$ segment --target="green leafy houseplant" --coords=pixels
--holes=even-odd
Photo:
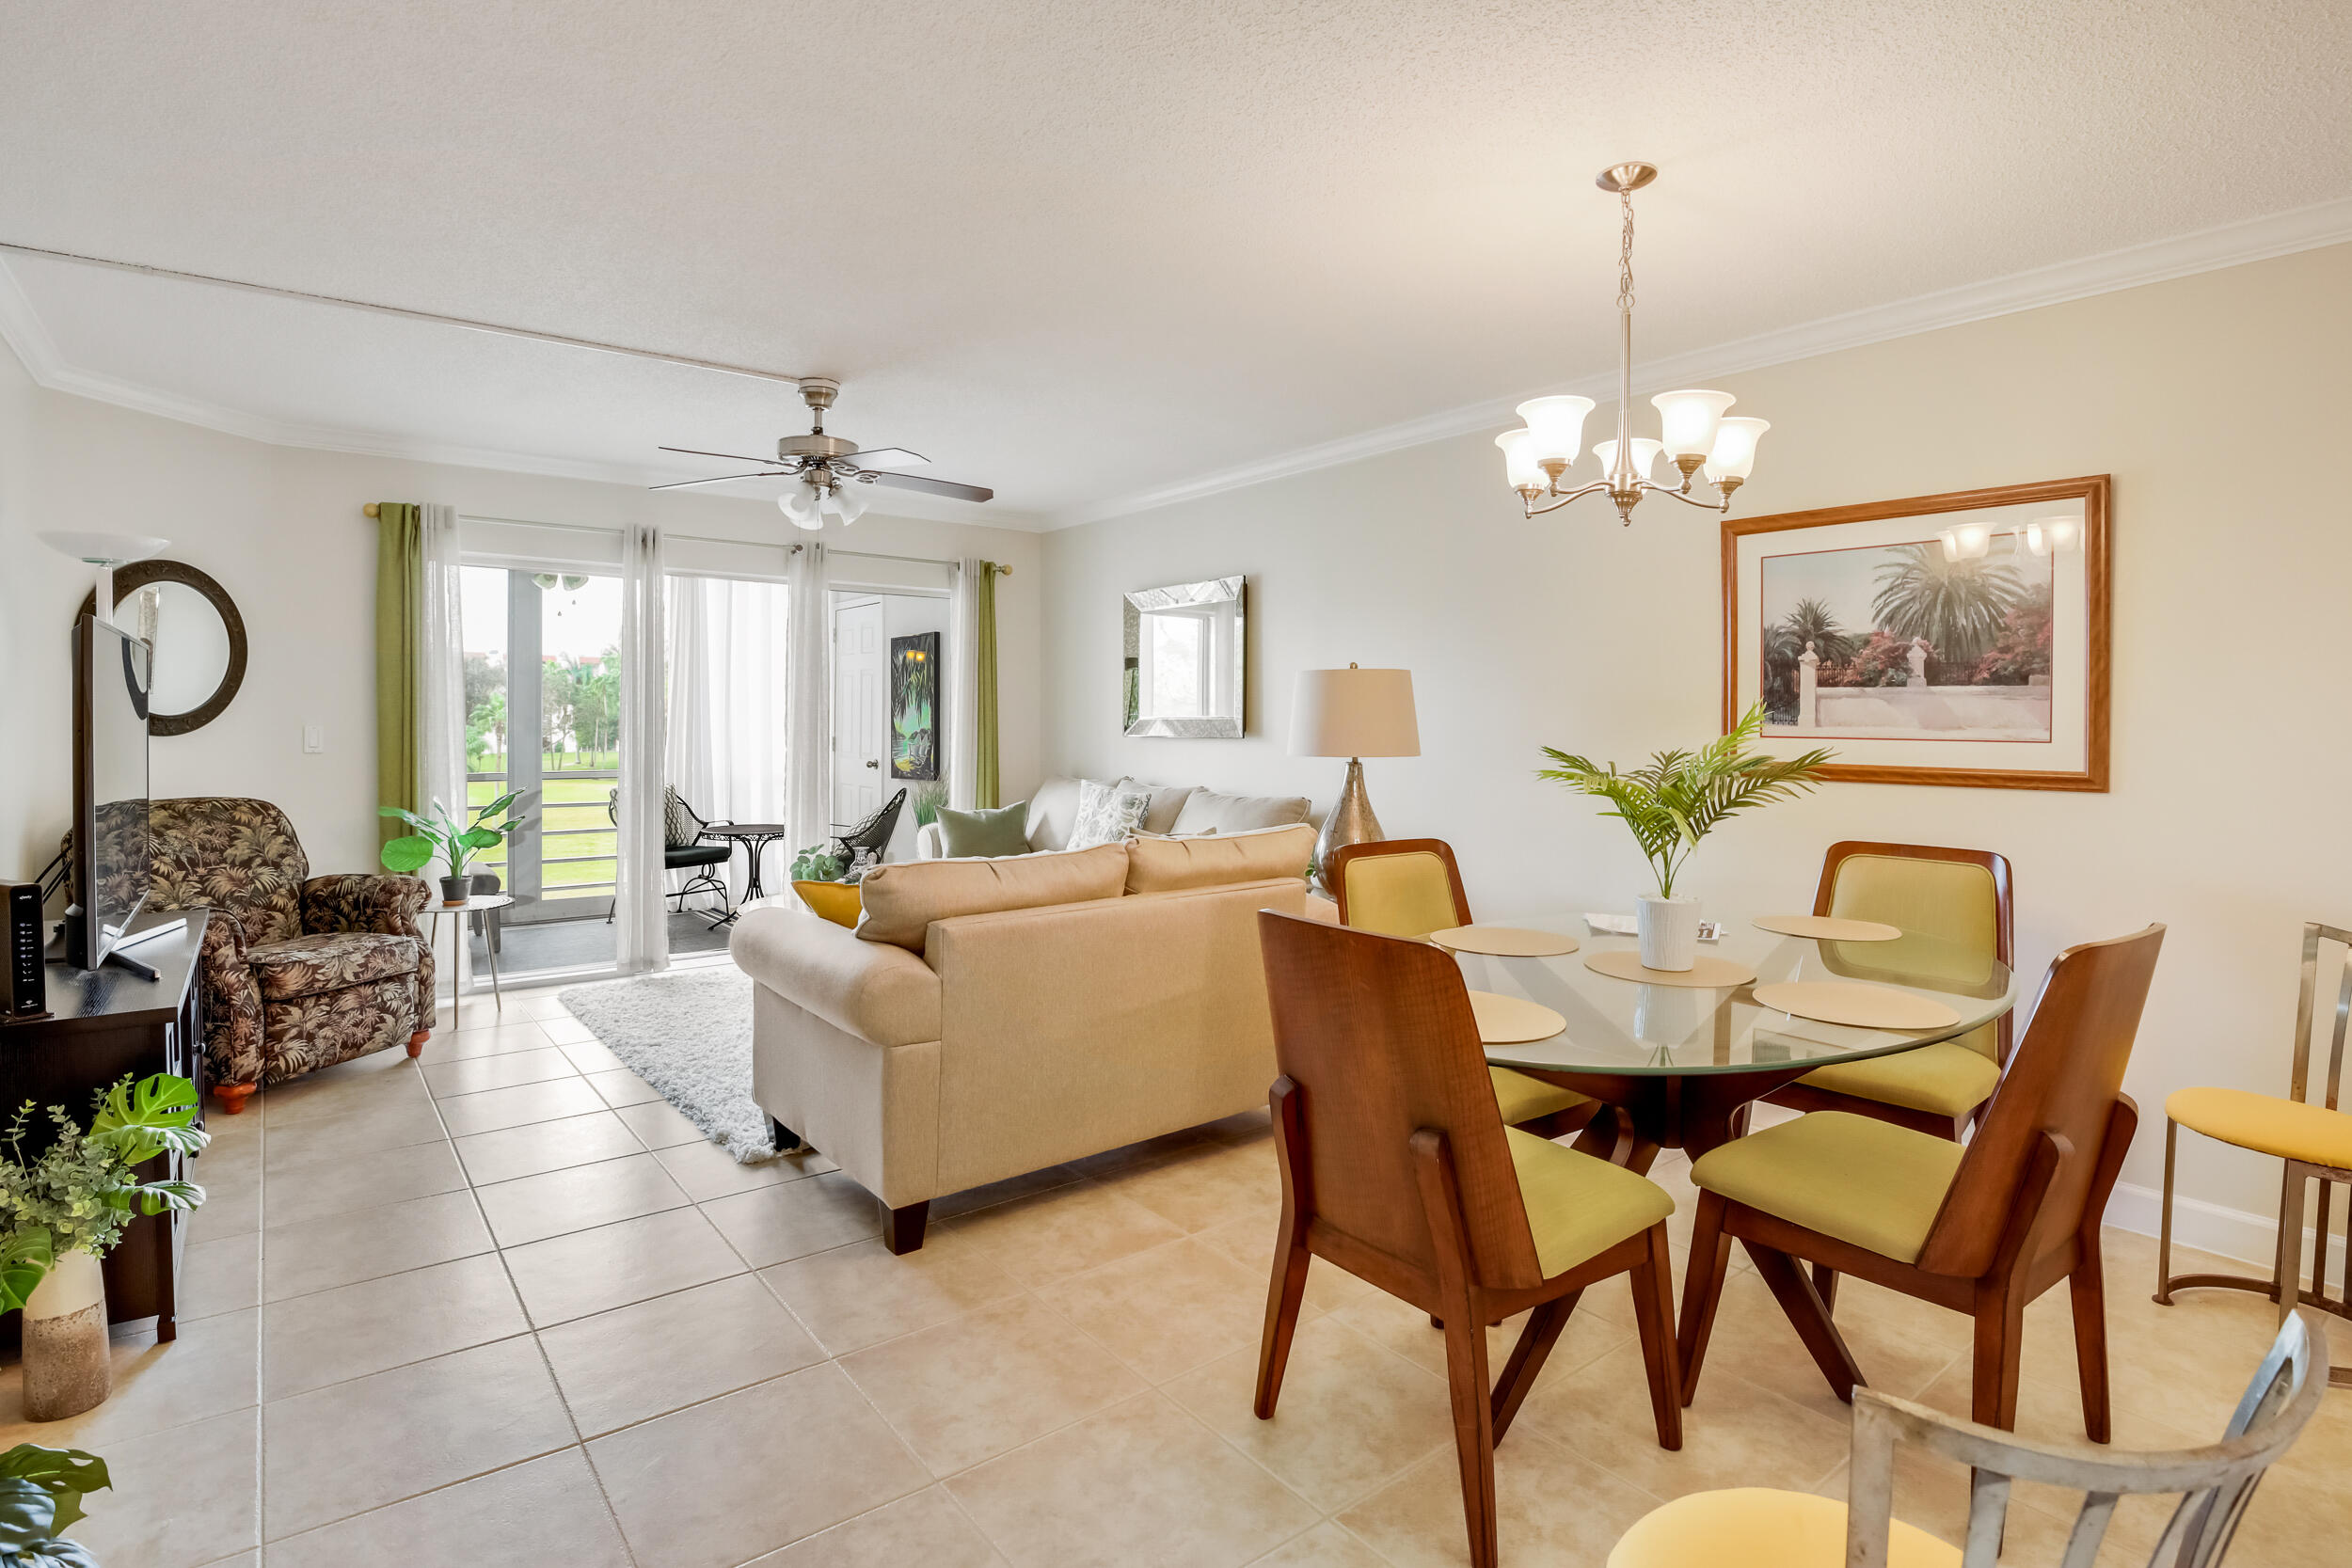
[[[453,816],[437,798],[430,803],[431,818],[396,807],[380,808],[379,816],[401,818],[418,832],[386,842],[379,854],[386,868],[402,874],[415,872],[437,858],[445,861],[451,879],[465,877],[468,862],[478,852],[493,848],[525,823],[518,814],[495,822],[490,819],[509,811],[520,792],[510,792],[474,810],[470,824]]]
[[[1760,734],[1765,713],[1760,704],[1750,708],[1729,733],[1694,752],[1673,751],[1655,753],[1647,766],[1629,771],[1549,748],[1543,749],[1556,766],[1539,770],[1538,776],[1608,801],[1613,808],[1600,814],[1624,819],[1656,876],[1660,899],[1674,899],[1677,876],[1692,852],[1709,832],[1735,815],[1812,789],[1833,752],[1820,748],[1783,760],[1747,750]]]
[[[44,1151],[27,1158],[23,1146],[34,1108],[29,1101],[14,1115],[6,1135],[7,1155],[0,1159],[0,1311],[21,1308],[59,1256],[78,1249],[100,1259],[118,1243],[135,1205],[145,1214],[197,1208],[204,1201],[203,1188],[183,1180],[141,1181],[135,1167],[169,1149],[191,1155],[204,1148],[210,1136],[193,1125],[199,1102],[189,1079],[160,1073],[136,1084],[127,1075],[101,1094],[87,1132],[60,1106],[50,1107],[56,1137]]]
[[[87,1452],[20,1444],[0,1454],[0,1568],[99,1568],[95,1559],[74,1542],[56,1538],[58,1533],[85,1516],[80,1498],[87,1493],[112,1486],[104,1460]]]
[[[820,844],[803,848],[794,859],[790,872],[791,880],[831,881],[839,879],[846,868],[845,861]]]

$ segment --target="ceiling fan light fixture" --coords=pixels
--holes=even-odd
[[[795,484],[778,499],[778,505],[785,517],[800,530],[815,531],[822,528],[818,493],[813,485],[803,482]]]
[[[868,498],[850,483],[837,483],[825,493],[820,509],[830,517],[846,527],[854,523],[864,515],[868,505]]]

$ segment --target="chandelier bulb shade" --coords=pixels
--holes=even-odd
[[[2080,519],[2071,515],[2036,519],[2027,523],[2025,532],[2025,542],[2031,554],[2038,556],[2052,555],[2072,550],[2079,543],[2081,531]]]
[[[1589,495],[1606,495],[1627,523],[1640,499],[1661,492],[1693,507],[1723,513],[1753,471],[1757,438],[1770,427],[1763,419],[1726,419],[1734,395],[1704,388],[1681,388],[1650,399],[1661,418],[1661,440],[1632,435],[1633,193],[1657,178],[1656,166],[1639,162],[1613,166],[1596,180],[1600,188],[1618,197],[1623,215],[1617,296],[1620,356],[1614,436],[1595,445],[1603,471],[1597,481],[1563,488],[1562,476],[1582,449],[1584,420],[1597,405],[1587,397],[1559,395],[1530,400],[1516,409],[1526,427],[1496,437],[1511,488],[1518,493],[1527,517],[1553,511]],[[1661,455],[1670,456],[1679,475],[1661,482],[1650,477]],[[1692,492],[1702,469],[1715,495]]]
[[[1661,441],[1644,437],[1632,437],[1630,444],[1632,470],[1635,477],[1645,481],[1651,479],[1655,466],[1665,448]],[[1615,465],[1616,440],[1606,440],[1596,443],[1593,451],[1604,478],[1613,474]]]
[[[1938,535],[1947,562],[1979,560],[1986,557],[1990,549],[1991,531],[1983,524],[1963,524],[1940,531]]]

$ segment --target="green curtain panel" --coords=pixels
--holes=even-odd
[[[418,798],[421,678],[423,640],[424,576],[421,508],[417,504],[384,502],[378,504],[379,539],[375,610],[375,653],[378,806],[395,806],[413,811],[421,809]],[[380,842],[410,831],[397,819],[377,817]]]
[[[999,733],[996,619],[994,579],[1000,568],[993,562],[982,562],[977,592],[977,753],[974,803],[977,809],[996,808],[1000,803]]]

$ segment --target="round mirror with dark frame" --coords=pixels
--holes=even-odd
[[[126,563],[114,571],[116,624],[151,642],[151,735],[172,736],[194,732],[218,717],[235,697],[245,675],[247,655],[246,630],[236,606],[224,588],[208,574],[185,562],[151,559]],[[79,613],[87,616],[95,612],[95,590],[85,595]]]

